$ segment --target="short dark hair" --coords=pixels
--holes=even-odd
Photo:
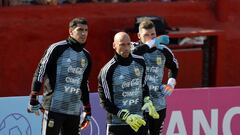
[[[72,19],[69,24],[69,28],[76,28],[78,24],[82,24],[87,25],[88,23],[86,18],[82,17],[78,17],[73,19]]]
[[[155,28],[155,27],[154,23],[150,20],[149,19],[145,19],[142,21],[141,22],[139,25],[139,31],[142,29],[150,29]]]

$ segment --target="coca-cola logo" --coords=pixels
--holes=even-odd
[[[124,89],[125,88],[132,87],[140,85],[140,79],[136,78],[137,79],[133,79],[130,81],[124,81],[122,84],[122,88]]]
[[[75,67],[69,66],[67,70],[69,73],[78,74],[76,75],[80,75],[84,72],[82,71],[83,69],[79,67]]]

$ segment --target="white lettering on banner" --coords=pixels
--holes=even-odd
[[[219,122],[218,113],[219,113],[218,109],[211,109],[211,116],[210,120],[207,120],[203,111],[204,110],[193,110],[192,131],[193,132],[189,134],[197,135],[201,135],[200,128],[202,127],[203,130],[205,135],[218,135],[218,126]],[[168,127],[166,133],[168,135],[187,135],[187,132],[182,113],[181,111],[172,111],[171,117],[170,118]],[[240,107],[232,107],[226,112],[224,116],[222,125],[223,135],[232,135],[231,126],[231,122],[233,117],[238,114],[239,116],[240,114]],[[178,133],[175,133],[175,129],[177,128],[178,129]],[[209,122],[211,123],[209,126]]]
[[[169,135],[187,135],[187,133],[183,118],[181,111],[173,111],[170,118],[169,125],[167,129],[167,130],[166,134]],[[178,134],[174,133],[174,130],[177,125],[179,133]]]
[[[79,67],[77,67],[75,68],[71,66],[69,66],[67,70],[69,73],[78,74],[76,75],[80,75],[84,72],[82,71],[83,69]]]
[[[80,83],[80,78],[76,78],[66,77],[65,80],[67,83],[75,84],[79,85]]]
[[[68,86],[64,86],[65,90],[65,92],[70,93],[74,93],[78,94],[80,92],[80,88],[76,88]]]
[[[124,100],[122,102],[124,106],[131,106],[133,104],[138,104],[139,102],[139,98],[136,99]]]
[[[233,107],[227,111],[223,119],[222,130],[223,130],[223,134],[226,135],[232,135],[231,128],[231,121],[233,117],[237,114],[240,115],[240,107]]]
[[[210,125],[209,126],[208,122],[202,110],[193,110],[193,135],[200,135],[200,127],[201,125],[203,130],[205,133],[205,135],[218,135],[218,110],[216,109],[212,109],[211,112],[211,128]]]
[[[137,79],[133,79],[129,82],[130,81],[125,81],[122,83],[122,87],[123,89],[128,87],[132,87],[140,85],[140,79],[136,78]]]

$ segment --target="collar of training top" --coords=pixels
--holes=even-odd
[[[74,50],[79,51],[80,51],[84,48],[85,44],[82,44],[78,42],[78,41],[71,37],[69,37],[68,40],[69,43]]]
[[[129,56],[130,57],[124,58],[120,55],[116,53],[114,57],[118,62],[120,65],[127,66],[131,64],[132,60],[132,56],[130,53]]]

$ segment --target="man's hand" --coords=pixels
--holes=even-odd
[[[167,35],[163,35],[159,36],[158,40],[159,38],[159,44],[168,45],[170,41],[169,36]]]
[[[85,111],[84,113],[84,119],[82,123],[80,125],[80,129],[82,130],[86,128],[90,125],[91,117],[91,115],[86,113]]]
[[[176,79],[172,78],[170,78],[169,77],[168,82],[166,85],[164,84],[160,86],[160,90],[164,96],[167,96],[165,95],[170,96],[174,90],[174,88],[176,84]]]
[[[137,132],[142,125],[144,125],[145,127],[146,123],[140,115],[134,114],[130,114],[128,110],[124,109],[122,110],[120,110],[117,115],[123,120],[136,132]]]
[[[132,128],[136,133],[143,124],[145,127],[146,123],[140,115],[135,114],[131,114],[127,117],[126,122],[129,126],[130,124],[131,129]]]
[[[173,90],[172,86],[163,84],[163,85],[160,86],[160,90],[165,97],[166,95],[169,96],[171,95],[174,89]]]
[[[168,45],[170,41],[169,36],[165,35],[162,35],[158,37],[156,41],[156,47],[161,50],[165,47],[164,46]]]
[[[83,120],[81,124],[80,125],[80,130],[82,130],[86,128],[90,125],[91,117],[91,105],[90,104],[86,104],[84,107],[84,111],[82,117],[83,115]]]
[[[149,113],[149,115],[153,117],[155,119],[159,119],[159,115],[157,111],[156,111],[154,106],[153,105],[152,101],[151,101],[149,96],[144,98],[144,103],[145,103],[142,108],[142,110],[144,110],[148,109]]]
[[[149,48],[151,48],[156,47],[158,43],[158,39],[156,38],[154,38],[150,40],[145,43]]]
[[[161,35],[161,36],[154,38],[150,40],[145,43],[149,48],[156,47],[161,50],[163,49],[164,45],[168,45],[170,41],[170,40],[168,35]]]
[[[33,92],[33,90],[30,94],[30,101],[28,105],[27,110],[29,113],[36,113],[34,114],[39,115],[39,110],[41,107],[41,105],[38,100],[38,93],[37,92]]]

